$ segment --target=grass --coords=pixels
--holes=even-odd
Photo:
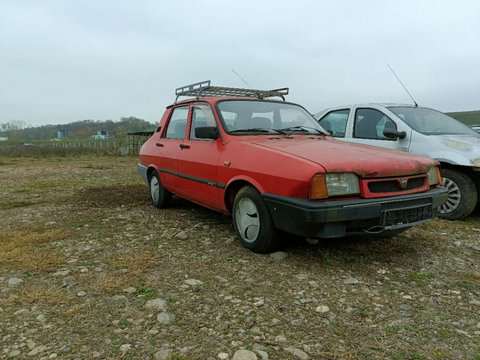
[[[55,289],[46,289],[41,286],[35,285],[30,286],[22,286],[20,290],[15,294],[10,295],[5,299],[0,299],[0,304],[3,306],[27,306],[35,304],[37,305],[41,304],[51,306],[56,306],[64,304],[68,302],[68,299],[64,296],[66,295],[59,290]]]
[[[467,125],[476,125],[480,124],[480,110],[475,111],[454,112],[452,112],[446,114],[454,118]]]
[[[64,263],[64,256],[56,249],[47,244],[62,240],[68,236],[70,231],[62,229],[50,230],[39,227],[31,227],[26,229],[17,231],[0,231],[0,270],[22,270],[27,272],[50,271],[56,270],[58,266]]]
[[[136,276],[145,274],[147,270],[152,268],[158,264],[158,257],[151,253],[125,253],[114,256],[106,261],[116,269],[125,269],[132,273]]]

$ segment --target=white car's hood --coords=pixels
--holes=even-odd
[[[459,165],[480,167],[480,136],[472,135],[430,135],[428,143],[419,144],[419,148],[423,148],[421,152],[413,150],[414,152],[426,155],[441,161],[444,160],[450,160]]]

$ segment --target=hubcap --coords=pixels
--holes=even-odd
[[[456,183],[449,179],[444,177],[442,180],[442,185],[447,188],[449,192],[447,200],[442,206],[440,206],[439,212],[442,214],[448,214],[456,210],[460,203],[461,199],[461,195],[460,190]]]
[[[159,198],[159,194],[160,190],[159,187],[159,183],[158,179],[154,176],[152,176],[152,177],[150,180],[150,191],[152,200],[156,203],[158,202]]]
[[[235,218],[237,227],[240,234],[243,240],[250,243],[255,241],[257,239],[260,229],[260,221],[258,211],[253,201],[247,198],[244,198],[239,201],[235,210]]]

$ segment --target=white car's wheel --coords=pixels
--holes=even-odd
[[[441,169],[442,177],[442,185],[447,188],[449,192],[447,200],[444,204],[439,207],[439,217],[451,220],[463,219],[469,215],[475,208],[477,201],[477,189],[470,177],[463,173],[452,169]]]

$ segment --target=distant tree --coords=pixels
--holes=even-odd
[[[26,121],[20,120],[13,120],[6,123],[1,124],[2,131],[3,131],[10,137],[14,139],[16,139],[20,138],[21,130],[25,128],[27,125]]]
[[[127,135],[127,130],[125,126],[121,125],[118,126],[114,128],[116,129],[114,130],[115,134],[115,138],[120,139],[122,139],[126,137]]]
[[[26,123],[22,121],[9,122],[0,124],[0,133],[4,136],[13,137],[12,133],[18,137],[27,140],[45,140],[57,137],[58,130],[66,130],[69,138],[88,138],[98,132],[96,131],[104,130],[118,138],[126,137],[127,133],[139,131],[150,131],[154,129],[156,125],[142,119],[131,116],[129,117],[123,117],[118,121],[107,120],[103,121],[88,119],[61,125],[45,125],[37,127],[30,127],[26,128]]]
[[[0,133],[4,136],[8,136],[8,130],[9,128],[8,123],[1,123],[0,126]]]

